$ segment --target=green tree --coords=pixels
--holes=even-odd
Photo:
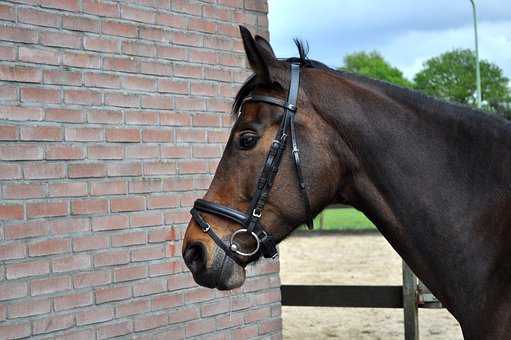
[[[415,84],[415,88],[428,94],[439,98],[469,105],[476,106],[476,100],[475,67],[476,63],[475,54],[471,50],[455,49],[428,60],[424,63],[424,67],[414,78]],[[483,109],[490,111],[497,111],[502,113],[511,114],[506,108],[511,104],[511,96],[508,89],[509,79],[504,76],[501,68],[485,60],[481,60],[480,62]]]
[[[405,87],[413,87],[413,83],[404,77],[402,72],[397,68],[392,66],[384,59],[380,53],[376,51],[371,52],[358,52],[347,54],[344,58],[344,66],[340,68],[340,69],[360,74],[371,78],[385,81]]]

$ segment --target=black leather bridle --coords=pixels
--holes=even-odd
[[[303,196],[307,217],[307,224],[310,230],[314,227],[310,209],[310,204],[302,172],[294,120],[297,108],[296,104],[299,90],[300,72],[300,64],[291,63],[291,78],[287,102],[275,97],[254,95],[244,99],[240,108],[241,111],[246,102],[261,102],[281,107],[285,110],[279,129],[269,151],[262,171],[257,182],[257,187],[249,206],[248,212],[244,213],[229,207],[202,199],[197,199],[191,211],[191,215],[199,225],[203,232],[207,233],[224,252],[237,263],[243,265],[238,256],[251,257],[260,257],[273,258],[278,255],[275,238],[265,230],[260,221],[265,204],[269,195],[283,155],[289,137],[291,138],[293,158],[300,190]],[[200,212],[210,213],[230,220],[239,224],[243,227],[235,231],[231,236],[228,244],[221,239],[204,219]],[[243,233],[257,241],[255,248],[249,252],[242,252],[236,240]]]

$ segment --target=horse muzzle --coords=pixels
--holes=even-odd
[[[196,283],[207,288],[216,288],[220,290],[229,290],[240,287],[244,283],[246,275],[245,269],[228,256],[216,244],[213,249],[213,253],[209,255],[206,245],[199,241],[188,244],[183,250],[183,258],[185,263],[190,270]],[[212,256],[212,260],[208,258],[208,255]],[[208,262],[212,263],[208,266]]]

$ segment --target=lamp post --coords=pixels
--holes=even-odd
[[[480,72],[479,55],[478,42],[477,21],[477,16],[476,11],[475,0],[470,0],[473,10],[474,30],[475,38],[475,42],[476,64],[476,97],[477,107],[481,109],[481,85]]]

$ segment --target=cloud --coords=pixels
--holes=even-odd
[[[293,36],[307,40],[311,47],[310,56],[334,67],[342,65],[342,57],[347,53],[363,50],[380,50],[389,61],[403,70],[410,79],[421,67],[425,60],[453,48],[474,48],[472,12],[469,0],[457,1],[431,0],[418,1],[400,0],[326,0],[306,1],[286,0],[269,0],[270,9],[269,14],[271,42],[277,54],[282,57],[295,56],[297,53],[292,41]],[[511,3],[503,0],[478,1],[480,55],[496,64],[503,68],[507,76],[511,78]]]

